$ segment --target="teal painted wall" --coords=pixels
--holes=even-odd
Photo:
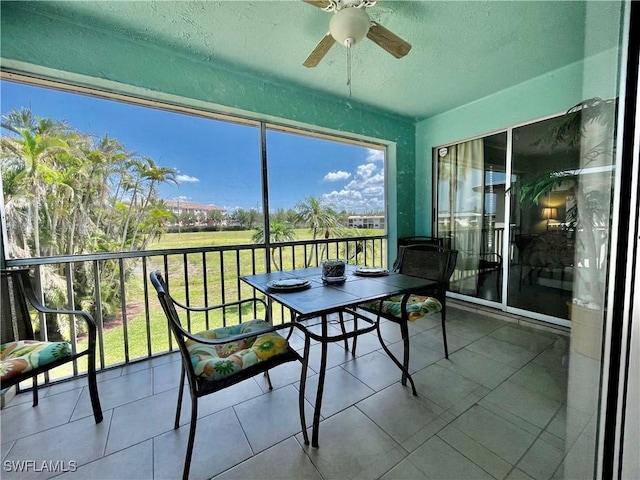
[[[326,95],[319,95],[294,86],[278,84],[273,79],[258,77],[186,55],[179,51],[160,47],[120,35],[113,35],[103,28],[69,23],[65,20],[31,8],[25,8],[13,2],[3,2],[1,20],[2,66],[23,73],[52,78],[86,86],[156,99],[174,96],[177,102],[218,112],[246,115],[256,119],[276,121],[292,126],[310,127],[324,132],[347,133],[362,139],[375,141],[388,145],[388,231],[390,239],[414,233],[415,125],[413,120],[394,116]]]
[[[618,95],[621,64],[620,53],[624,48],[607,48],[620,42],[625,46],[627,41],[621,33],[627,1],[613,1],[606,2],[586,2],[582,44],[585,59],[569,65],[441,114],[416,123],[416,175],[415,230],[416,234],[430,235],[432,230],[431,210],[433,205],[432,190],[433,170],[432,149],[441,145],[460,141],[564,112],[584,99],[596,97],[612,98]],[[523,51],[523,60],[528,56]]]
[[[26,73],[153,99],[164,100],[219,112],[235,114],[333,133],[347,133],[355,137],[386,144],[388,148],[388,232],[391,239],[412,234],[429,234],[431,229],[432,183],[431,149],[436,146],[484,134],[562,111],[589,96],[613,96],[611,77],[618,71],[617,50],[610,50],[536,78],[415,124],[412,119],[390,115],[355,103],[307,91],[296,85],[284,85],[273,79],[256,76],[228,65],[221,66],[174,49],[149,44],[143,40],[112,32],[103,25],[80,25],[47,13],[46,9],[3,1],[1,18],[2,66]],[[587,29],[597,34],[586,36],[584,52],[598,51],[597,46],[611,41],[611,35],[617,35],[614,2],[587,2]]]
[[[416,221],[415,228],[416,234],[431,235],[432,184],[433,174],[432,148],[460,141],[563,112],[583,99],[595,97],[610,98],[617,95],[618,49],[614,49],[592,56],[585,60],[562,68],[452,110],[417,123],[416,128]]]

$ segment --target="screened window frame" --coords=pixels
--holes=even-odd
[[[174,113],[182,114],[258,128],[259,132],[262,196],[262,210],[264,215],[265,237],[263,244],[268,253],[270,248],[269,233],[268,170],[266,136],[266,131],[271,130],[353,145],[382,151],[384,155],[384,213],[385,221],[384,235],[387,235],[389,226],[388,203],[388,148],[384,142],[366,141],[350,136],[324,132],[310,128],[296,127],[289,125],[284,122],[280,123],[272,120],[268,121],[248,116],[237,115],[202,109],[166,100],[160,100],[93,87],[89,87],[53,79],[29,75],[3,68],[0,71],[0,81],[10,81],[36,87],[47,88],[67,93],[85,95],[103,100],[112,101]],[[8,243],[6,221],[2,221],[1,238],[0,261],[3,267],[6,260],[5,247]],[[3,188],[0,179],[0,218],[5,219],[5,212]]]

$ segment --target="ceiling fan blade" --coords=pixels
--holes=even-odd
[[[321,9],[328,7],[331,3],[329,0],[303,0],[304,2]]]
[[[330,33],[327,33],[321,40],[303,63],[304,66],[309,68],[317,66],[335,42],[335,40]]]
[[[396,58],[402,58],[410,51],[411,45],[387,29],[376,22],[372,22],[371,26],[367,34],[367,37]]]

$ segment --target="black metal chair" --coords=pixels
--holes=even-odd
[[[266,376],[270,390],[272,387],[268,370],[281,364],[293,361],[301,361],[303,366],[302,372],[306,372],[307,362],[310,340],[303,328],[293,322],[274,326],[270,324],[267,305],[262,299],[254,297],[207,307],[191,307],[178,302],[170,296],[166,283],[158,270],[150,274],[151,281],[156,290],[182,358],[182,366],[177,407],[174,428],[178,429],[186,374],[191,400],[191,417],[188,443],[182,479],[188,479],[195,436],[197,417],[197,402],[198,398],[221,390],[262,373]],[[266,320],[253,319],[236,325],[209,330],[193,334],[182,326],[176,306],[187,312],[208,312],[219,309],[236,308],[253,302],[255,308],[260,303],[264,308]],[[294,327],[305,333],[305,353],[304,357],[299,354],[289,345],[288,340]],[[305,442],[308,443],[304,406],[304,382],[301,381],[299,397],[299,409],[302,431]],[[282,337],[276,330],[289,329],[287,337]]]
[[[496,272],[496,290],[499,295],[502,276],[502,257],[500,254],[493,252],[483,252],[479,254],[478,267],[479,275],[484,276],[490,275]]]
[[[87,371],[88,386],[95,422],[100,423],[103,418],[97,387],[95,361],[96,339],[96,325],[91,315],[86,311],[53,309],[45,307],[38,299],[33,289],[28,268],[1,270],[2,309],[0,363],[1,388],[5,389],[32,378],[33,406],[38,406],[38,387],[37,376],[54,368],[87,355]],[[36,340],[33,329],[32,321],[27,302],[37,311],[49,315],[60,315],[67,316],[74,321],[77,316],[86,323],[88,338],[87,348],[79,352],[73,350],[72,345],[65,341],[55,342],[47,342]]]
[[[406,386],[410,350],[408,322],[429,313],[440,312],[445,358],[448,358],[448,348],[446,334],[446,295],[451,277],[455,268],[458,252],[435,245],[422,243],[413,245],[404,245],[399,247],[398,259],[396,261],[396,271],[403,274],[433,280],[438,282],[431,287],[417,292],[358,306],[363,309],[400,325],[404,347],[402,384]],[[384,343],[379,327],[380,323],[378,318],[378,334],[383,348],[392,359],[396,360]],[[414,394],[416,394],[415,386],[409,376]]]
[[[393,266],[393,271],[398,271],[400,258],[400,249],[405,246],[414,245],[431,245],[440,247],[445,248],[444,242],[445,238],[441,237],[425,236],[421,235],[419,236],[401,237],[397,239],[398,254],[395,262]]]
[[[421,235],[419,236],[401,237],[397,239],[398,247],[413,245],[432,245],[445,248],[444,241],[445,243],[445,237],[441,237],[425,236]]]
[[[495,273],[496,279],[496,295],[500,295],[500,291],[502,266],[502,255],[492,252],[482,252],[478,253],[459,250],[459,256],[456,268],[461,274],[463,279],[471,276],[475,278],[475,282],[473,288],[468,291],[463,291],[460,293],[468,293],[477,296],[480,288],[489,276]]]

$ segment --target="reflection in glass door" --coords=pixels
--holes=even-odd
[[[502,309],[569,327],[572,312],[586,304],[601,305],[604,288],[603,268],[607,260],[610,203],[612,184],[614,100],[603,101],[595,99],[580,106],[580,110],[511,129],[510,181],[507,183],[507,132],[492,135],[435,149],[438,212],[437,235],[444,238],[446,246],[460,251],[451,284],[451,292],[501,304]],[[581,122],[582,110],[588,109],[588,122]],[[505,214],[509,211],[509,225],[505,225]]]
[[[438,223],[437,228],[438,236],[445,238],[445,246],[459,251],[457,264],[450,286],[450,291],[501,303],[501,286],[503,262],[502,255],[504,226],[505,196],[505,173],[507,136],[504,132],[436,150]]]
[[[512,172],[514,181],[511,202],[511,243],[513,247],[513,257],[509,267],[509,286],[507,296],[507,306],[562,319],[568,319],[574,281],[575,233],[575,220],[576,206],[572,176],[579,168],[579,145],[553,139],[553,133],[563,117],[549,119],[513,129]],[[550,186],[541,191],[540,187],[550,182]]]

